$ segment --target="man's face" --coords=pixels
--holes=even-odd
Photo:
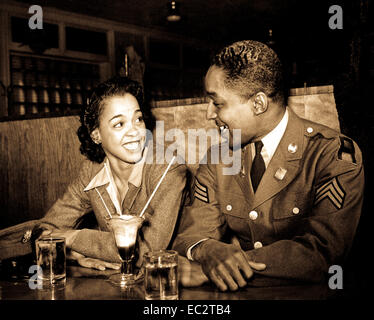
[[[253,112],[253,99],[245,100],[232,90],[225,87],[224,81],[226,76],[222,68],[212,65],[208,71],[205,78],[205,89],[207,94],[210,99],[207,111],[207,118],[210,120],[214,120],[220,129],[222,136],[229,132],[230,142],[230,147],[232,147],[233,137],[233,129],[241,129],[241,145],[245,144],[251,141],[256,136],[257,128],[257,119]]]

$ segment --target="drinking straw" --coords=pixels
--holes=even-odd
[[[142,217],[145,211],[153,197],[163,180],[167,173],[169,169],[176,157],[177,156],[173,156],[173,157],[158,183],[152,193],[150,197],[144,207],[139,216],[140,217]]]

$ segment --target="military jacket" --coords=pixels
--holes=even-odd
[[[285,281],[319,282],[323,279],[331,265],[341,263],[346,256],[352,243],[362,208],[364,183],[364,174],[360,149],[354,141],[327,127],[298,117],[293,111],[289,109],[289,119],[286,130],[264,174],[256,192],[253,191],[249,174],[251,163],[250,147],[242,150],[242,164],[240,172],[234,175],[223,175],[223,169],[226,165],[221,163],[213,164],[209,160],[214,147],[207,153],[207,164],[201,164],[196,175],[192,192],[194,196],[191,204],[185,206],[177,238],[174,243],[174,247],[181,255],[186,255],[189,248],[201,240],[209,238],[225,241],[230,236],[234,235],[251,260],[265,263],[267,268],[253,276],[253,285],[273,284]]]

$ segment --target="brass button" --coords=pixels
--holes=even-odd
[[[252,220],[256,220],[258,216],[258,213],[255,211],[251,211],[249,214],[249,218]]]
[[[311,134],[314,130],[313,129],[312,127],[308,127],[307,130],[307,132]]]
[[[254,243],[254,248],[257,249],[261,248],[263,246],[261,242],[258,241]]]
[[[300,210],[298,209],[300,208],[294,207],[292,211],[294,215],[295,213],[295,215],[299,214]]]
[[[226,207],[227,212],[228,211],[231,211],[232,209],[232,207],[229,203]]]

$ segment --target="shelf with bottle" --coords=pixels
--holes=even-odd
[[[67,115],[78,112],[83,104],[85,104],[93,87],[100,83],[99,65],[92,63],[80,62],[57,59],[46,58],[38,56],[32,56],[12,54],[10,57],[11,75],[11,84],[8,89],[8,115],[13,117],[30,115],[44,117],[58,114]]]

